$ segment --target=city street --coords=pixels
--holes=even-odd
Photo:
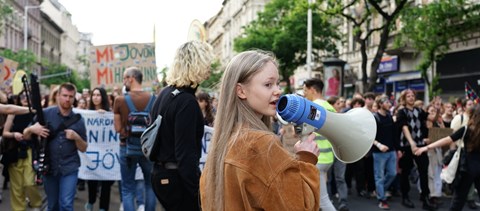
[[[376,199],[368,199],[360,197],[355,194],[351,194],[349,197],[349,206],[350,210],[355,211],[364,211],[381,210],[376,206],[378,205]],[[411,196],[412,202],[416,205],[415,209],[408,209],[401,205],[401,198],[398,196],[392,198],[389,202],[391,210],[400,211],[404,211],[421,210],[421,201],[420,203],[418,192],[414,190],[412,186]],[[110,211],[118,211],[120,203],[118,191],[118,183],[115,183],[112,187],[110,207]],[[80,211],[84,211],[84,205],[87,200],[87,190],[83,191],[78,191],[77,196],[75,200],[75,210]],[[9,190],[3,190],[3,199],[0,205],[0,211],[6,211],[11,210],[9,198]],[[451,198],[445,198],[441,198],[443,203],[438,210],[448,210],[449,203]],[[98,200],[94,209],[94,210],[98,210]],[[0,177],[0,184],[3,184],[3,177]],[[157,208],[156,210],[160,211],[161,209],[157,202]],[[467,207],[464,207],[464,210],[471,210]]]
[[[8,189],[6,190],[3,189],[3,185],[4,177],[0,175],[0,192],[2,196],[2,200],[0,204],[0,211],[8,211],[12,210],[10,206],[10,194]],[[110,205],[109,210],[114,211],[118,211],[120,206],[120,202],[118,184],[119,183],[115,182],[111,189],[111,194]],[[74,210],[79,211],[84,211],[84,206],[88,199],[88,190],[83,191],[77,191],[77,195],[75,199]],[[98,206],[99,200],[98,199],[93,209],[96,211],[99,209]],[[158,202],[156,211],[161,211],[162,209]],[[43,196],[45,196],[43,189],[44,188],[40,188],[42,192]],[[46,200],[43,207],[46,211]],[[0,164],[0,171],[3,167]]]

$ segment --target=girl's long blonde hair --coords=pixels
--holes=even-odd
[[[247,51],[239,54],[232,59],[227,66],[222,79],[217,113],[215,122],[217,122],[214,127],[214,132],[205,168],[206,170],[203,175],[205,178],[204,200],[201,204],[208,210],[224,210],[224,160],[229,147],[231,143],[236,141],[235,137],[238,136],[240,128],[245,126],[253,129],[264,130],[271,130],[271,117],[265,115],[260,119],[255,113],[245,100],[242,100],[237,96],[236,89],[237,84],[248,84],[253,76],[263,69],[266,63],[271,62],[277,65],[273,56],[265,52],[259,51]]]

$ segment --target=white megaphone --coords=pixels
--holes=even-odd
[[[364,108],[356,108],[352,109],[346,113],[340,114],[327,111],[323,107],[300,96],[292,94],[281,96],[277,104],[277,116],[280,120],[297,125],[306,124],[315,128],[315,132],[319,133],[328,139],[332,145],[335,156],[341,161],[345,163],[352,163],[357,161],[363,157],[370,149],[376,136],[376,122],[372,113]]]

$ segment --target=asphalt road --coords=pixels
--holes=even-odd
[[[364,211],[381,210],[377,207],[378,205],[376,199],[372,198],[369,199],[362,197],[357,196],[357,194],[350,194],[349,197],[348,202],[350,210],[355,211]],[[418,193],[412,186],[411,198],[416,207],[413,209],[406,208],[401,205],[401,197],[397,196],[392,197],[389,203],[392,210],[405,211],[422,210],[421,207],[422,203],[420,202]],[[118,191],[118,183],[115,183],[112,189],[111,195],[110,210],[113,211],[118,211],[119,209],[120,203]],[[75,210],[82,211],[84,210],[84,205],[87,200],[87,190],[83,191],[78,191],[77,196],[75,200]],[[9,190],[3,190],[3,199],[1,204],[0,202],[0,211],[7,211],[11,210],[10,206],[9,195]],[[450,198],[445,197],[441,199],[443,203],[438,210],[448,210],[448,206],[450,202]],[[0,177],[0,187],[3,183],[3,177]],[[98,200],[94,209],[94,210],[98,210]],[[157,210],[162,210],[157,203]],[[336,200],[334,198],[334,205],[337,206]],[[469,208],[465,207],[464,210],[470,210]]]
[[[353,211],[366,211],[379,210],[377,200],[374,198],[365,198],[359,196],[355,193],[349,195],[348,202],[349,208]],[[412,201],[415,205],[415,209],[410,209],[405,207],[401,205],[401,196],[393,196],[389,202],[392,211],[393,210],[404,211],[421,210],[422,203],[419,199],[419,194],[416,188],[413,184],[410,193],[410,197]],[[8,211],[12,210],[10,206],[10,195],[8,189],[4,190],[3,187],[3,182],[4,178],[0,174],[0,192],[2,196],[2,201],[0,204],[0,211]],[[111,192],[110,211],[118,211],[120,206],[119,192],[118,189],[118,183],[115,183],[112,187]],[[84,211],[84,206],[88,198],[88,194],[86,190],[82,191],[77,191],[77,195],[75,199],[74,209],[77,211]],[[442,203],[438,209],[439,210],[448,210],[451,198],[445,197],[441,198]],[[160,211],[162,210],[161,206],[157,202],[157,208],[156,210]],[[98,199],[95,205],[94,210],[98,210]],[[336,207],[337,205],[335,197],[332,197]],[[470,210],[466,205],[463,210]],[[2,165],[0,165],[0,173],[2,169]],[[42,192],[43,194],[43,188],[39,187]]]

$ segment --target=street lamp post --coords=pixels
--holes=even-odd
[[[307,13],[307,54],[306,61],[307,75],[308,73],[307,79],[311,77],[312,69],[311,65],[312,63],[312,10],[311,8],[312,0],[308,0],[308,5],[309,7]]]
[[[28,10],[31,9],[37,9],[41,7],[39,6],[34,6],[26,5],[24,8],[24,35],[23,33],[24,39],[24,49],[25,51],[28,50]]]

